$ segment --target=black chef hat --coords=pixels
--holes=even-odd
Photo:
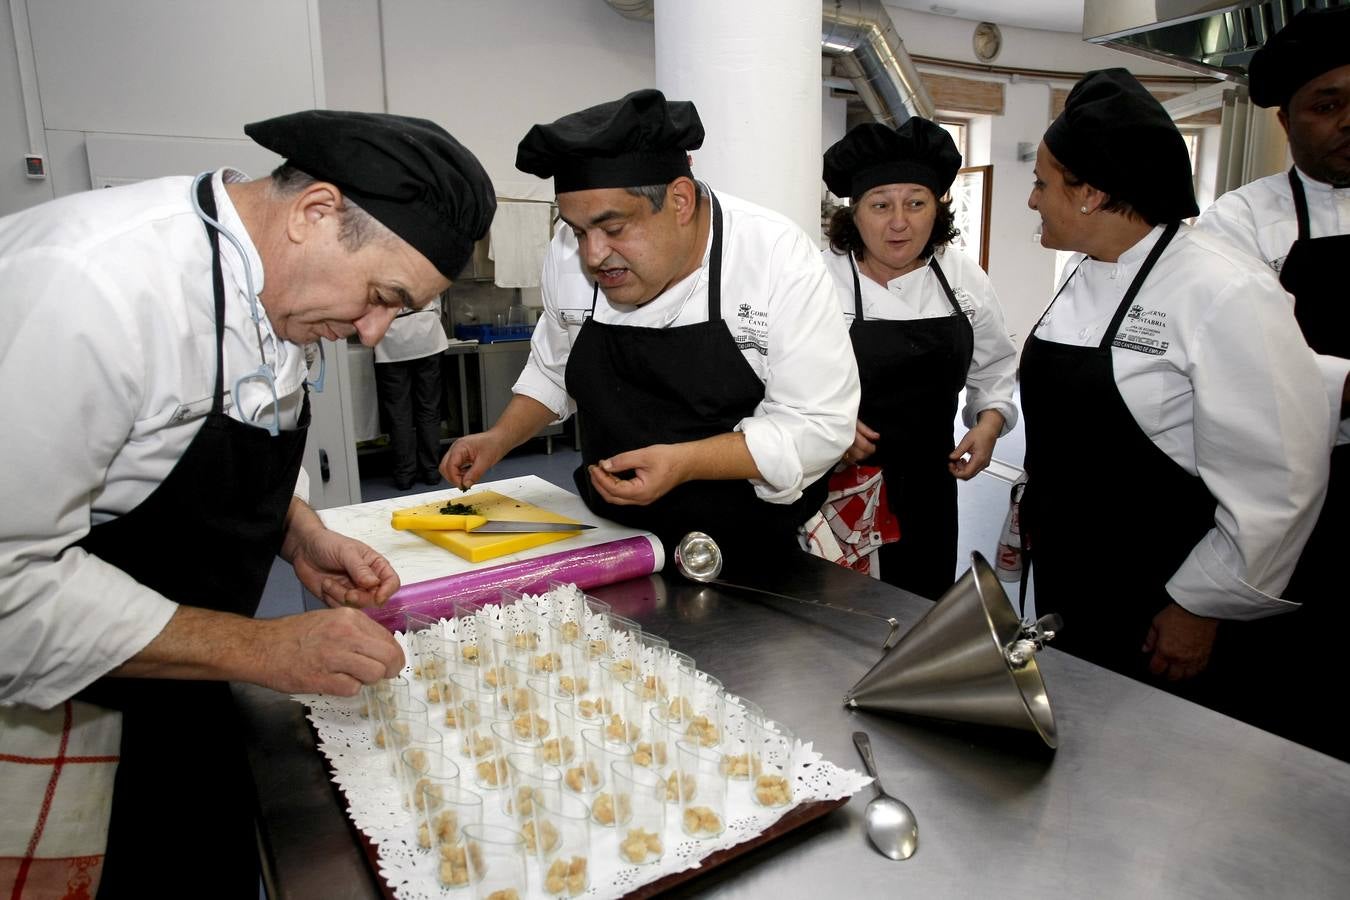
[[[823,163],[823,178],[830,191],[840,197],[858,198],[873,187],[884,184],[911,183],[926,186],[939,198],[947,193],[961,165],[961,157],[949,133],[936,123],[920,117],[911,117],[896,129],[877,123],[864,123],[856,126],[825,152]]]
[[[686,153],[703,145],[704,129],[692,101],[668,101],[659,90],[646,89],[633,92],[619,100],[605,103],[562,117],[550,124],[535,124],[519,143],[516,168],[542,178],[554,178],[556,194],[582,190],[666,184],[681,176],[692,177]]]
[[[1088,72],[1070,91],[1064,109],[1044,134],[1045,144],[1058,161],[1080,179],[1132,207],[1150,223],[1170,222],[1197,215],[1189,153],[1184,140],[1161,104],[1124,68],[1113,68]]]
[[[259,144],[286,158],[288,164],[322,181],[331,182],[367,212],[421,253],[447,278],[456,278],[471,254],[474,242],[486,234],[496,209],[495,190],[476,157],[439,126],[428,120],[395,115],[310,109],[246,125],[245,133]]]
[[[1251,58],[1248,71],[1249,90],[1252,101],[1262,107],[1285,107],[1294,93],[1309,81],[1333,69],[1350,64],[1350,5],[1335,8],[1317,9],[1307,8],[1297,14]]]

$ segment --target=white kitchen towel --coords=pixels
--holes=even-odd
[[[497,286],[507,288],[539,287],[542,267],[550,238],[551,204],[540,202],[526,202],[501,200],[498,204],[490,232],[489,257],[494,261],[494,282]]]
[[[107,840],[114,779],[119,758],[122,714],[82,702],[68,701],[49,711],[23,705],[0,707],[0,794],[4,815],[0,817],[0,895],[18,900],[42,900],[94,896],[97,892]]]

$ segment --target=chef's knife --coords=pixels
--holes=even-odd
[[[594,528],[594,525],[568,522],[536,522],[505,520],[490,520],[482,516],[427,513],[394,513],[391,520],[392,527],[396,530],[461,530],[474,534],[501,533],[575,532]]]

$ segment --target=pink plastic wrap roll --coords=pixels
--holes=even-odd
[[[656,540],[638,536],[402,586],[384,607],[366,610],[373,619],[393,631],[402,630],[404,612],[441,616],[450,616],[452,601],[470,599],[495,600],[503,589],[526,593],[545,593],[551,580],[572,583],[585,590],[651,574],[661,569],[664,559]]]

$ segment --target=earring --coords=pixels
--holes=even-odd
[[[1084,205],[1085,206],[1080,206],[1080,213],[1083,214],[1087,214],[1088,212],[1088,208]]]

